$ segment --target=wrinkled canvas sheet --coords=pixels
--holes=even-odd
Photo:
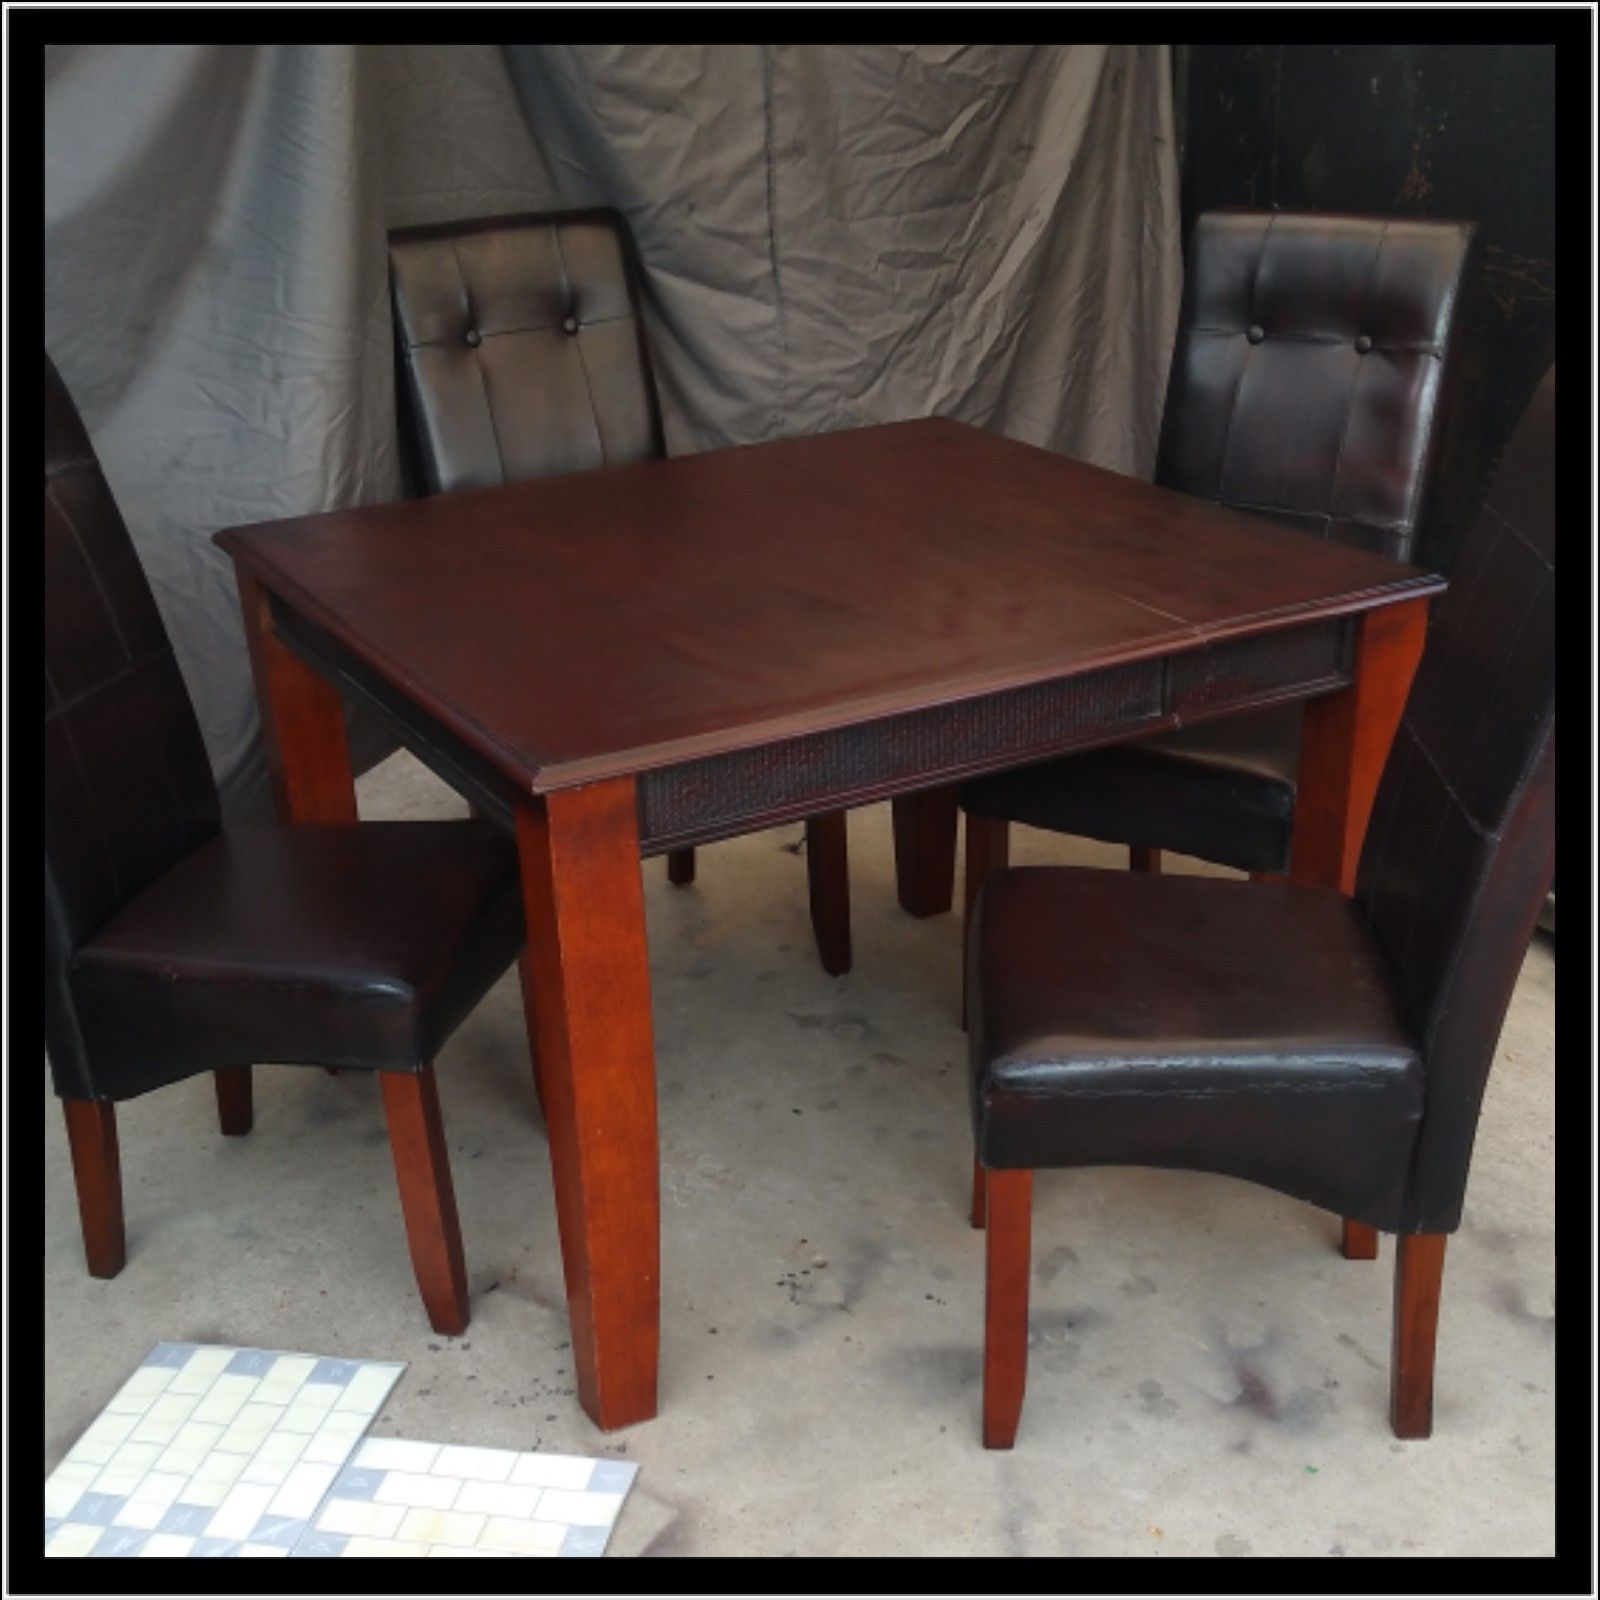
[[[384,233],[391,225],[604,202],[625,213],[645,267],[645,311],[672,453],[942,412],[1120,470],[1149,473],[1180,293],[1179,220],[1168,50],[1162,46],[694,46],[275,46],[54,46],[46,58],[46,344],[80,406],[168,621],[231,812],[264,808],[265,776],[230,564],[209,542],[219,527],[393,498],[399,493]],[[358,760],[384,748],[374,729],[356,727]]]

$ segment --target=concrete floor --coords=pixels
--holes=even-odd
[[[1332,1216],[1231,1180],[1145,1170],[1040,1173],[1036,1196],[1030,1385],[1016,1450],[989,1454],[978,1444],[982,1240],[965,1223],[969,1153],[955,919],[910,920],[895,905],[886,806],[851,815],[855,972],[829,980],[813,960],[796,826],[705,849],[694,889],[671,890],[659,861],[645,865],[662,1112],[663,1236],[661,1415],[614,1438],[597,1433],[575,1401],[544,1133],[534,1107],[515,975],[501,982],[440,1059],[440,1081],[466,1244],[475,1320],[458,1341],[431,1335],[413,1288],[375,1085],[358,1074],[259,1070],[256,1131],[238,1142],[217,1135],[210,1080],[194,1079],[121,1108],[130,1261],[115,1282],[84,1274],[63,1131],[53,1096],[46,1103],[47,1471],[156,1340],[211,1341],[408,1361],[377,1431],[453,1442],[626,1456],[642,1467],[612,1544],[613,1554],[1542,1555],[1553,1551],[1553,943],[1535,936],[1487,1096],[1464,1223],[1447,1258],[1433,1440],[1399,1444],[1386,1425],[1391,1244],[1376,1265],[1343,1261]],[[462,805],[408,758],[397,756],[361,781],[366,816],[450,816]],[[1115,863],[1120,853],[1019,829],[1018,860]]]

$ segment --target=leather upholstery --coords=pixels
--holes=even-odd
[[[46,1039],[57,1094],[80,1099],[119,1099],[211,1067],[280,1060],[416,1070],[514,957],[523,941],[513,846],[487,824],[468,822],[220,832],[217,796],[199,728],[151,591],[69,395],[47,356],[45,388],[45,869]]]
[[[660,420],[620,218],[600,211],[497,218],[395,231],[388,238],[403,430],[416,448],[425,491],[437,493],[638,462],[663,454]]]
[[[240,1059],[256,1061],[415,1071],[427,1063],[501,973],[521,945],[521,912],[514,844],[491,822],[404,822],[231,829],[198,849],[121,908],[76,954],[71,977],[85,1038],[99,1069],[133,1085],[154,1063],[165,1076]]]
[[[982,892],[973,978],[974,1109],[980,1159],[989,1167],[1139,1165],[1212,1171],[1251,1180],[1374,1224],[1397,1214],[1424,1095],[1418,1051],[1391,992],[1386,962],[1354,904],[1337,892],[1169,875],[1124,874],[1086,869],[1025,869],[998,874]]]
[[[1323,889],[1048,868],[996,874],[979,895],[969,965],[974,1124],[980,1158],[992,1167],[1147,1164],[1226,1172],[1267,1184],[1377,1228],[1446,1233],[1458,1225],[1481,1098],[1510,996],[1554,867],[1554,370],[1530,404],[1441,601],[1377,797],[1351,902]]]
[[[1217,211],[1196,220],[1163,421],[1155,480],[1168,487],[1261,515],[1311,534],[1408,560],[1418,544],[1454,348],[1454,329],[1474,228],[1464,223],[1272,212]],[[1135,746],[1093,752],[987,778],[963,789],[968,811],[1114,842],[1172,849],[1251,871],[1286,872],[1299,750],[1299,708],[1249,714],[1237,732],[1219,723],[1178,730]]]

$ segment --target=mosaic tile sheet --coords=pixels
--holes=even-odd
[[[45,1484],[45,1552],[46,1556],[285,1557],[303,1534],[404,1369],[404,1363],[333,1358],[235,1347],[161,1343],[150,1353],[87,1430]]]
[[[372,1437],[367,1439],[337,1478],[310,1528],[291,1551],[295,1557],[602,1556],[637,1470],[636,1463]]]

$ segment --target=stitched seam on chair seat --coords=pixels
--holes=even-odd
[[[1347,523],[1355,523],[1384,532],[1407,532],[1412,526],[1410,519],[1393,522],[1353,517],[1335,512],[1321,511],[1310,511],[1290,506],[1280,506],[1234,499],[1224,502],[1229,508],[1269,515],[1289,515],[1313,517],[1323,522],[1336,521]]]
[[[1262,342],[1311,344],[1353,348],[1354,339],[1343,335],[1321,335],[1285,332],[1267,335]],[[1431,341],[1373,341],[1368,353],[1409,353],[1430,355],[1438,358],[1441,353],[1440,345]],[[1197,326],[1187,329],[1188,333],[1242,338],[1247,336],[1247,329],[1207,326]]]
[[[550,323],[513,328],[503,328],[490,331],[478,330],[482,339],[488,339],[527,333],[564,329],[564,320]],[[406,347],[410,350],[458,346],[462,342],[457,334],[446,337],[412,342]],[[609,318],[592,318],[580,324],[580,330],[633,321],[631,313]]]
[[[1294,1080],[1278,1080],[1212,1087],[1163,1086],[1110,1088],[1033,1088],[1023,1085],[1006,1085],[1003,1092],[1007,1097],[1045,1101],[1136,1098],[1182,1099],[1216,1099],[1263,1094],[1286,1094],[1343,1093],[1353,1089],[1388,1090],[1395,1086],[1396,1069],[1372,1069],[1351,1072],[1351,1077],[1336,1082],[1327,1080],[1305,1083]]]

